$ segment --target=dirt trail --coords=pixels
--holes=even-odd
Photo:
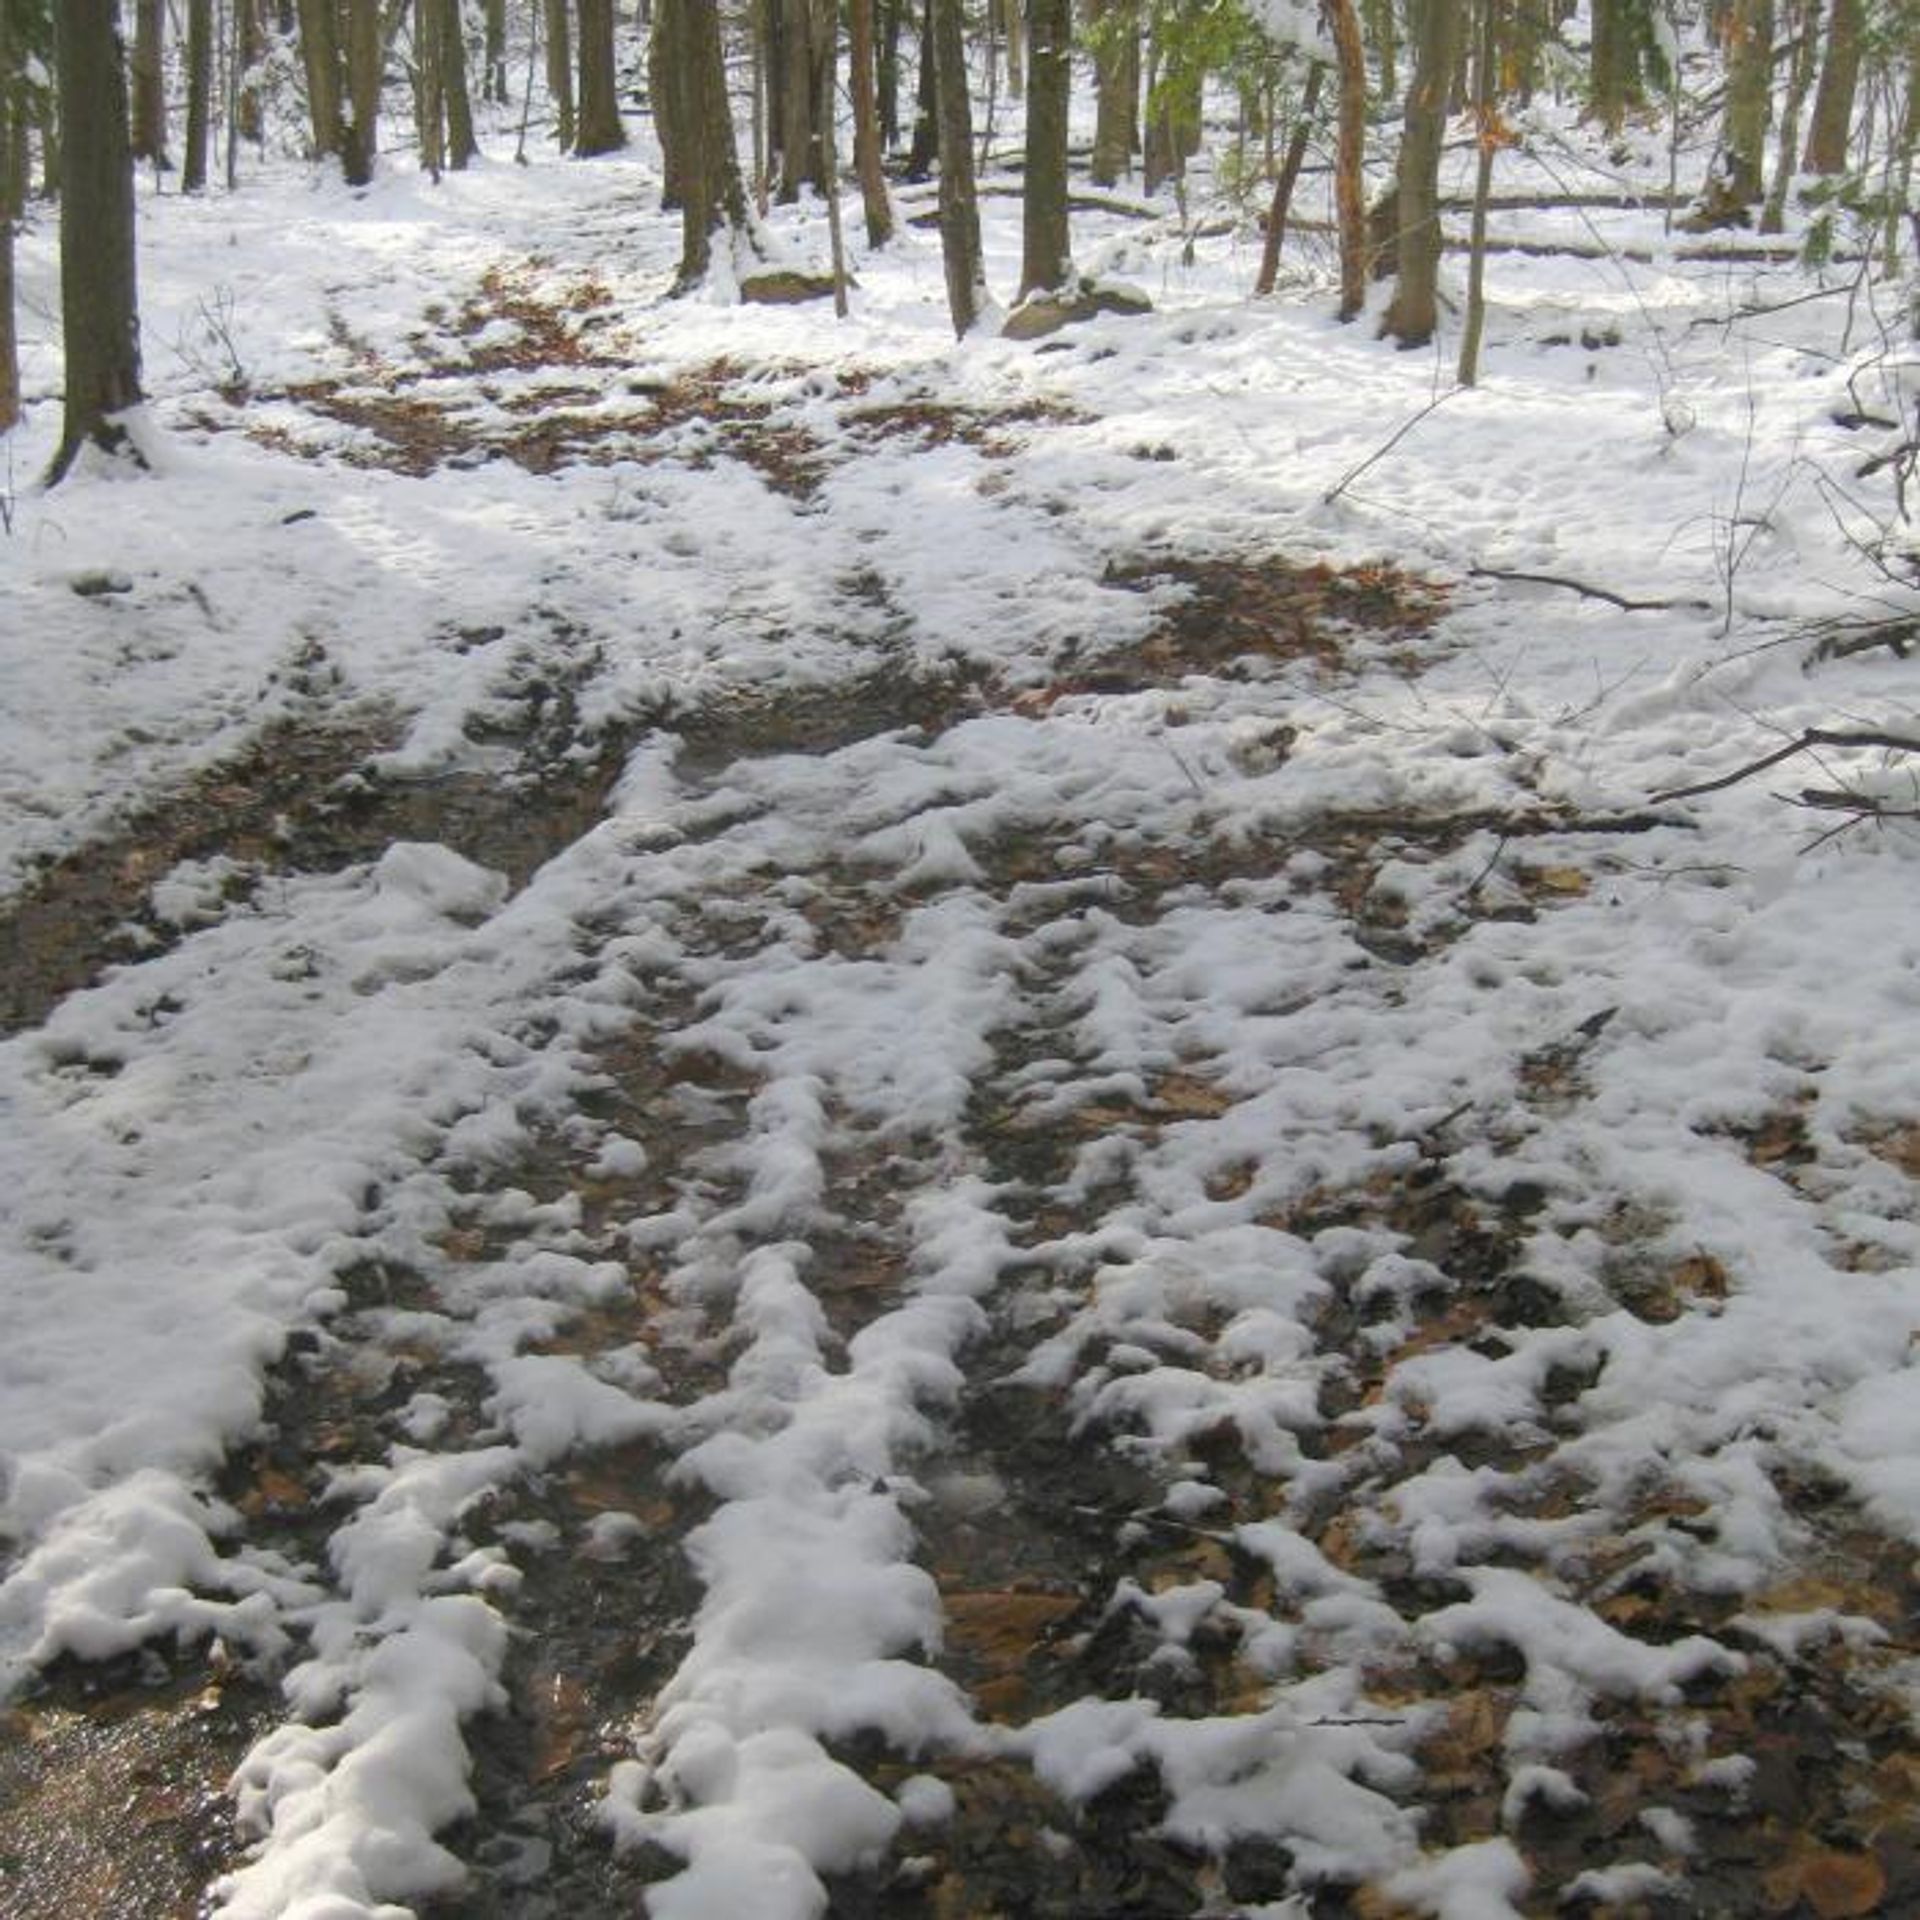
[[[1150,941],[1179,915],[1277,890],[1289,860],[1311,852],[1318,876],[1271,910],[1317,913],[1357,950],[1340,989],[1360,1018],[1399,1003],[1450,935],[1403,924],[1372,883],[1387,860],[1428,860],[1488,828],[1549,843],[1564,824],[1545,812],[1513,819],[1328,817],[1294,839],[1129,845],[1088,870],[1069,828],[1045,823],[988,851],[975,889],[1024,963],[968,1102],[960,1166],[996,1191],[1015,1243],[918,1478],[916,1560],[939,1587],[947,1634],[935,1661],[986,1727],[1016,1729],[1075,1701],[1147,1699],[1180,1722],[1259,1716],[1271,1689],[1260,1636],[1285,1629],[1307,1673],[1351,1661],[1351,1647],[1250,1542],[1279,1514],[1313,1546],[1324,1589],[1377,1598],[1382,1651],[1363,1676],[1377,1713],[1417,1725],[1412,1776],[1384,1781],[1435,1847],[1516,1835],[1535,1872],[1526,1912],[1843,1916],[1920,1911],[1920,1845],[1911,1816],[1920,1759],[1882,1684],[1920,1617],[1915,1569],[1818,1484],[1783,1489],[1819,1546],[1779,1614],[1832,1604],[1885,1630],[1770,1642],[1733,1598],[1681,1584],[1661,1545],[1711,1528],[1701,1504],[1656,1483],[1569,1552],[1564,1525],[1593,1495],[1566,1457],[1593,1374],[1575,1352],[1541,1389],[1551,1422],[1511,1436],[1434,1431],[1416,1403],[1391,1441],[1340,1418],[1378,1405],[1401,1361],[1447,1347],[1492,1357],[1569,1312],[1527,1272],[1525,1233],[1542,1197],[1520,1181],[1493,1195],[1459,1163],[1473,1141],[1451,1120],[1403,1142],[1391,1171],[1275,1204],[1255,1224],[1308,1243],[1384,1236],[1447,1283],[1411,1289],[1403,1328],[1347,1268],[1307,1316],[1320,1402],[1286,1465],[1246,1422],[1218,1421],[1157,1452],[1120,1406],[1081,1388],[1142,1364],[1117,1332],[1093,1331],[1065,1383],[1021,1374],[1038,1348],[1099,1305],[1100,1232],[1142,1198],[1157,1141],[1234,1113],[1226,1062],[1199,1053],[1130,1096],[1075,1097],[1035,1120],[1036,1099],[1081,1072],[1071,993],[1090,902]],[[755,1074],[685,1039],[722,969],[747,975],[796,912],[847,962],[887,961],[918,898],[829,860],[809,872],[743,873],[677,929],[698,965],[660,976],[626,1032],[602,1043],[585,1115],[645,1149],[635,1171],[605,1167],[590,1137],[548,1136],[470,1189],[430,1263],[356,1271],[347,1308],[275,1370],[264,1432],[220,1476],[249,1543],[325,1577],[333,1475],[389,1458],[422,1394],[439,1396],[443,1450],[492,1432],[485,1376],[449,1342],[418,1338],[418,1315],[461,1316],[478,1274],[551,1248],[626,1266],[626,1289],[532,1343],[534,1353],[644,1356],[672,1404],[692,1408],[726,1382],[729,1303],[673,1282],[674,1247],[636,1253],[626,1224],[684,1210],[689,1241],[738,1198]],[[701,1595],[683,1547],[715,1501],[673,1474],[671,1447],[645,1441],[573,1450],[461,1521],[469,1548],[511,1547],[521,1580],[494,1600],[512,1626],[507,1708],[471,1726],[477,1814],[442,1837],[471,1870],[469,1887],[423,1913],[483,1920],[626,1914],[679,1863],[649,1848],[616,1854],[594,1810],[610,1766],[630,1751],[689,1647]],[[397,838],[436,838],[520,881],[600,821],[629,738],[566,762],[534,733],[520,781],[405,786],[364,776],[386,729],[284,735],[41,881],[6,917],[14,952],[0,1022],[24,1027],[111,960],[152,879],[184,856],[325,868],[369,857]],[[241,1858],[221,1790],[236,1757],[277,1710],[267,1689],[194,1648],[92,1671],[67,1663],[0,1725],[0,1903],[13,1911],[191,1915],[212,1876]],[[885,1791],[929,1772],[953,1790],[954,1816],[831,1888],[834,1914],[872,1919],[1219,1915],[1287,1896],[1297,1863],[1286,1834],[1233,1834],[1206,1848],[1164,1832],[1167,1788],[1145,1764],[1072,1806],[1006,1752],[903,1754],[871,1736],[835,1755]],[[1700,1668],[1673,1712],[1610,1701],[1597,1736],[1562,1761],[1570,1790],[1531,1797],[1506,1744],[1528,1679],[1514,1645],[1422,1630],[1473,1589],[1410,1556],[1395,1493],[1450,1457],[1489,1480],[1510,1527],[1485,1564],[1539,1573],[1612,1629],[1659,1648],[1705,1633],[1739,1649],[1741,1664]],[[1187,570],[1190,598],[1144,647],[1016,702],[1038,724],[1059,701],[1268,660],[1337,662],[1358,622],[1415,658],[1436,613],[1432,596],[1392,576],[1209,566]],[[841,1346],[911,1295],[910,1201],[956,1178],[955,1157],[833,1111],[829,1191],[795,1257]],[[689,795],[728,790],[781,754],[827,755],[910,728],[918,742],[1011,695],[884,674],[825,694],[673,715]],[[1654,1324],[1725,1290],[1725,1274],[1635,1264],[1636,1222],[1617,1221],[1621,1305]],[[1578,1100],[1585,1031],[1513,1070],[1525,1099]],[[1624,1905],[1566,1891],[1627,1852],[1665,1874]],[[1378,1888],[1330,1881],[1314,1895],[1318,1920],[1396,1920]],[[1200,1306],[1159,1333],[1218,1383],[1218,1315]],[[1221,1166],[1207,1198],[1235,1206],[1262,1177],[1259,1157]],[[1753,1759],[1745,1798],[1731,1798],[1698,1763],[1707,1752]],[[1218,1495],[1183,1519],[1164,1500],[1184,1463]],[[1553,879],[1498,910],[1515,919],[1553,911]],[[1184,1631],[1159,1606],[1193,1602]],[[1645,1828],[1654,1801],[1677,1823]]]

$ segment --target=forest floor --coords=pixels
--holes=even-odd
[[[288,170],[229,199],[144,201],[158,476],[94,474],[11,502],[5,676],[0,1103],[15,1165],[0,1266],[0,1909],[125,1915],[718,1916],[1850,1916],[1920,1912],[1920,1608],[1919,954],[1908,760],[1848,746],[1677,801],[1812,728],[1914,732],[1910,663],[1886,645],[1821,658],[1825,624],[1905,606],[1897,543],[1869,564],[1875,458],[1901,435],[1906,348],[1866,337],[1791,263],[1682,259],[1652,211],[1621,210],[1610,257],[1501,264],[1487,376],[1359,472],[1446,385],[1443,365],[1333,325],[1312,255],[1283,300],[1247,304],[1245,237],[1188,238],[1170,213],[1083,216],[1085,257],[1145,284],[1158,310],[1029,346],[942,338],[938,255],[923,236],[862,262],[854,318],[662,300],[673,244],[644,157],[340,191]],[[53,431],[46,342],[21,459]]]

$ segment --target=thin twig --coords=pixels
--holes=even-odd
[[[1392,435],[1364,460],[1350,470],[1322,496],[1323,504],[1332,504],[1339,499],[1351,483],[1380,461],[1403,439],[1428,417],[1464,389],[1454,387],[1439,394],[1402,424]]]
[[[1877,747],[1897,752],[1920,753],[1920,738],[1872,730],[1849,731],[1809,728],[1782,747],[1716,779],[1684,787],[1660,791],[1650,796],[1649,805],[1704,795],[1733,786],[1804,751],[1822,747]]]
[[[1699,599],[1633,599],[1610,590],[1568,577],[1533,571],[1496,568],[1476,565],[1468,569],[1470,576],[1513,582],[1540,584],[1559,588],[1604,601],[1626,611],[1711,610],[1713,603]]]

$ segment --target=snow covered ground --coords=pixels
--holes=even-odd
[[[52,232],[24,237],[31,415],[13,440],[0,647],[0,871],[16,905],[109,846],[129,918],[100,974],[0,1045],[9,1182],[0,1207],[0,1681],[29,1703],[49,1666],[212,1637],[282,1691],[232,1786],[250,1846],[212,1892],[220,1915],[338,1920],[452,1898],[448,1911],[584,1912],[542,1878],[557,1832],[501,1866],[470,1769],[484,1725],[529,1715],[517,1653],[562,1562],[621,1592],[671,1560],[692,1586],[657,1686],[591,1700],[602,1748],[569,1754],[594,1837],[664,1920],[850,1912],[984,1911],[961,1840],[1011,1776],[1034,1782],[1025,1871],[1062,1876],[1055,1911],[1194,1911],[1099,1880],[1102,1807],[1137,1791],[1214,1911],[1471,1917],[1643,1900],[1673,1911],[1787,1911],[1805,1885],[1919,1902],[1909,1792],[1812,1828],[1771,1784],[1768,1710],[1789,1680],[1855,1715],[1857,1784],[1912,1763],[1911,1549],[1919,1542],[1919,953],[1912,821],[1855,825],[1780,797],[1840,785],[1911,811],[1912,760],[1842,747],[1676,802],[1810,728],[1915,733],[1912,665],[1883,648],[1813,664],[1805,624],[1904,601],[1858,548],[1898,521],[1888,476],[1861,473],[1911,401],[1895,295],[1749,260],[1691,258],[1653,210],[1605,215],[1605,238],[1651,259],[1497,256],[1482,384],[1333,322],[1317,240],[1259,304],[1245,230],[1183,241],[1177,217],[1080,216],[1080,263],[1139,283],[1157,307],[1032,346],[949,338],[933,236],[860,260],[852,315],[665,300],[675,247],[646,145],[615,161],[487,161],[434,187],[398,164],[358,196],[288,165],[204,202],[142,198],[142,272],[156,473],[31,486],[55,438]],[[242,847],[139,863],[182,793],[215,824],[251,747],[361,728],[366,765]],[[364,1422],[345,1454],[316,1435],[284,1503],[319,1517],[296,1541],[219,1477],[318,1381],[351,1382]],[[314,819],[401,807],[410,828],[363,858],[312,854]],[[1548,143],[1503,162],[1503,188],[1597,184]],[[420,829],[437,790],[496,816],[489,841]],[[603,1457],[636,1477],[585,1519],[561,1495]],[[987,200],[993,285],[1015,279],[1017,203]],[[1591,240],[1593,215],[1531,210],[1500,231]],[[818,209],[776,223],[817,248]]]

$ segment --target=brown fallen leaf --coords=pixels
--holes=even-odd
[[[1878,1861],[1871,1855],[1824,1848],[1809,1842],[1766,1876],[1764,1885],[1771,1912],[1784,1915],[1803,1901],[1820,1920],[1863,1920],[1879,1912],[1887,1890],[1886,1877]]]

